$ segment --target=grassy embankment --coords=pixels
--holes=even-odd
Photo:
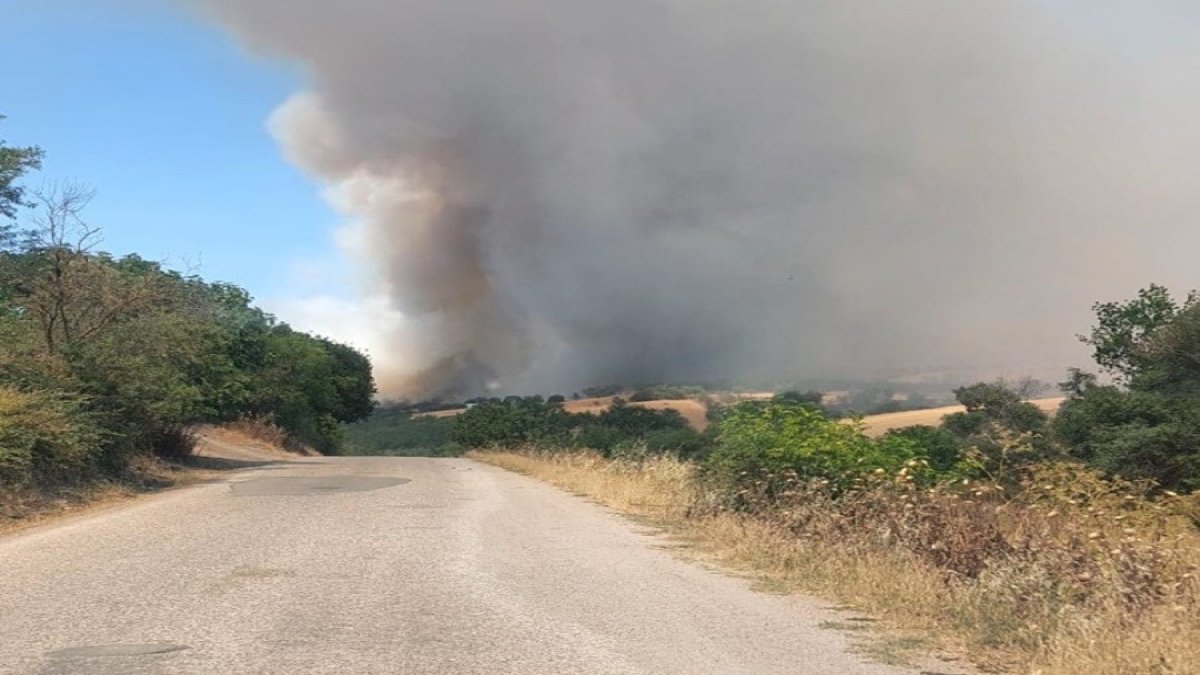
[[[529,451],[474,451],[476,459],[538,478],[635,516],[651,519],[696,550],[735,570],[748,572],[778,588],[810,593],[852,605],[879,617],[888,626],[929,636],[924,644],[967,653],[981,665],[1000,671],[1066,675],[1180,674],[1200,672],[1200,588],[1194,575],[1200,564],[1200,536],[1187,514],[1196,517],[1194,501],[1167,498],[1152,501],[1078,467],[1048,466],[1019,495],[1002,498],[983,489],[975,492],[916,488],[901,477],[834,499],[823,491],[802,489],[774,508],[749,513],[716,508],[693,463],[664,457],[640,461],[604,458],[590,453]]]
[[[277,427],[247,421],[218,426],[199,426],[191,434],[194,452],[185,457],[168,460],[151,455],[134,457],[117,472],[71,483],[6,486],[0,490],[0,534],[16,532],[59,518],[117,505],[146,494],[221,478],[225,472],[247,467],[263,462],[285,460],[301,455],[316,455],[316,451],[298,445]]]

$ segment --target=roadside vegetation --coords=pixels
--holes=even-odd
[[[380,405],[369,419],[343,426],[344,444],[344,455],[418,456],[436,457],[459,456],[463,448],[453,441],[455,419],[419,415],[406,406],[392,405]]]
[[[966,411],[946,416],[940,426],[909,427],[871,440],[857,422],[833,419],[812,396],[789,395],[714,410],[714,424],[697,449],[681,453],[634,442],[618,452],[579,440],[583,433],[515,433],[465,438],[479,459],[544,479],[632,514],[649,517],[717,559],[779,585],[832,597],[877,615],[892,627],[923,631],[930,645],[966,651],[984,666],[1003,671],[1066,674],[1193,673],[1200,662],[1200,352],[1200,304],[1192,297],[1178,303],[1161,287],[1151,286],[1131,301],[1097,304],[1097,326],[1084,338],[1110,382],[1076,369],[1061,386],[1067,397],[1054,419],[1024,400],[1029,393],[1005,382],[980,383],[954,391]],[[504,409],[495,407],[487,419],[489,429],[515,429]]]
[[[14,148],[0,144],[0,493],[7,504],[30,492],[68,490],[112,480],[140,480],[146,458],[183,459],[193,451],[192,424],[242,422],[274,429],[290,444],[333,454],[340,450],[341,424],[369,416],[373,408],[374,387],[368,358],[348,346],[293,330],[253,305],[249,293],[231,284],[210,282],[134,255],[114,256],[97,249],[101,231],[86,221],[84,210],[92,196],[89,190],[71,185],[54,186],[38,191],[26,191],[16,182],[26,170],[37,168],[41,153],[35,148]]]

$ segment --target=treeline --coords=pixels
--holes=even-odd
[[[385,404],[379,406],[370,418],[344,426],[344,453],[350,455],[373,455],[443,457],[458,456],[463,452],[463,448],[453,441],[453,430],[457,421],[452,417],[437,417],[418,414],[408,405]]]
[[[409,404],[382,405],[368,420],[344,426],[346,453],[367,455],[456,456],[469,449],[487,447],[521,447],[526,446],[580,448],[595,450],[607,456],[650,454],[669,454],[686,457],[700,456],[708,447],[711,439],[690,427],[685,419],[675,410],[654,410],[630,405],[618,397],[603,413],[569,413],[564,408],[564,396],[505,397],[472,399],[467,410],[454,416],[438,417],[416,412]]]
[[[534,446],[587,448],[596,450],[606,455],[648,452],[667,453],[689,456],[702,452],[707,443],[703,435],[691,428],[683,417],[675,410],[655,410],[629,405],[618,397],[603,413],[568,413],[563,409],[560,397],[544,400],[540,397],[514,397],[492,399],[476,404],[457,418],[453,433],[454,441],[465,448]]]
[[[369,416],[374,406],[374,388],[369,360],[351,347],[296,331],[254,306],[245,290],[170,270],[135,255],[116,257],[95,249],[100,233],[82,218],[91,193],[68,185],[28,197],[13,182],[24,170],[36,167],[37,150],[0,147],[0,215],[30,214],[30,219],[0,225],[0,486],[51,485],[122,473],[137,455],[184,456],[192,451],[188,425],[250,419],[281,427],[293,441],[327,453],[339,451],[340,424]]]
[[[1112,477],[1152,483],[1160,489],[1189,492],[1200,488],[1200,302],[1195,295],[1177,303],[1163,287],[1151,286],[1131,301],[1096,304],[1097,325],[1084,340],[1094,348],[1096,362],[1113,381],[1103,385],[1097,375],[1074,369],[1060,386],[1067,398],[1054,418],[1026,400],[1046,389],[1037,380],[982,382],[953,391],[965,412],[948,415],[938,427],[920,426],[891,431],[878,439],[869,438],[841,409],[823,406],[820,392],[785,391],[768,401],[746,401],[726,407],[709,401],[709,419],[714,423],[706,433],[695,432],[675,411],[655,411],[628,405],[618,397],[609,411],[596,415],[571,415],[561,408],[562,397],[513,397],[478,401],[444,430],[455,444],[465,448],[537,446],[541,448],[594,449],[606,456],[635,453],[670,454],[699,460],[713,482],[727,486],[730,495],[777,491],[780,481],[819,479],[846,486],[877,472],[889,474],[903,470],[908,478],[923,484],[982,479],[1001,485],[1017,485],[1035,465],[1065,461],[1085,465]],[[671,396],[690,393],[670,388]],[[664,393],[647,390],[647,397]]]
[[[1178,303],[1163,286],[1151,286],[1129,301],[1096,304],[1097,324],[1083,340],[1093,347],[1095,361],[1111,382],[1102,384],[1099,375],[1073,368],[1060,388],[1067,397],[1054,418],[1024,399],[1043,391],[1035,381],[979,383],[954,390],[955,398],[966,410],[946,416],[938,427],[920,426],[894,430],[873,441],[857,425],[836,421],[815,393],[779,395],[771,402],[745,402],[717,412],[703,471],[734,500],[753,494],[765,499],[795,481],[822,480],[833,486],[857,484],[873,474],[894,475],[902,470],[907,480],[926,485],[981,480],[1005,489],[1016,489],[1041,467],[1063,463],[1079,465],[1115,479],[1130,481],[1161,491],[1192,492],[1200,489],[1200,301],[1194,293]]]

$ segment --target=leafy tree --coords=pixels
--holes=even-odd
[[[780,403],[791,404],[804,404],[817,407],[821,407],[824,398],[820,391],[810,391],[802,392],[794,390],[789,390],[775,395],[772,400]]]
[[[912,442],[921,452],[935,471],[943,473],[950,472],[958,468],[963,458],[963,444],[959,437],[948,429],[925,425],[916,425],[888,431],[880,441],[887,443],[900,439]]]
[[[674,455],[682,457],[699,457],[704,455],[709,449],[707,440],[704,435],[689,427],[680,428],[662,428],[653,430],[646,433],[642,440],[648,453],[656,455]]]
[[[601,425],[614,429],[628,437],[641,438],[650,432],[660,430],[689,428],[686,421],[676,410],[653,410],[637,406],[631,406],[618,397],[612,403],[609,408],[598,416],[597,422]]]
[[[1067,398],[1053,424],[1055,435],[1074,456],[1106,472],[1131,479],[1149,479],[1170,490],[1200,490],[1200,303],[1194,293],[1180,305],[1161,286],[1153,285],[1140,291],[1134,300],[1096,304],[1097,324],[1085,340],[1094,347],[1098,365],[1117,376],[1117,384],[1100,384],[1098,378],[1075,368],[1067,380],[1061,386]]]
[[[982,433],[987,425],[995,425],[1005,432],[1019,433],[1037,433],[1043,431],[1048,421],[1048,416],[1036,406],[1023,400],[1020,394],[1003,381],[981,382],[953,390],[957,401],[966,408],[966,412],[948,415],[943,422],[945,428],[961,437],[968,437]]]
[[[539,397],[524,398],[515,396],[500,400],[491,400],[477,404],[457,417],[452,437],[454,442],[469,448],[496,446],[517,446],[527,444],[566,444],[569,439],[571,424],[570,416],[559,405],[546,403]]]
[[[43,152],[40,148],[31,146],[25,147],[15,147],[7,145],[4,140],[0,139],[0,217],[11,219],[15,218],[18,208],[25,205],[23,189],[17,182],[27,171],[40,169]],[[0,244],[4,244],[4,236],[11,231],[0,225]],[[6,119],[1,114],[0,120]]]
[[[617,429],[600,424],[592,424],[581,426],[574,442],[576,447],[596,450],[607,456],[620,444],[629,441],[628,435]]]
[[[1153,361],[1153,356],[1145,350],[1148,338],[1156,331],[1172,322],[1181,308],[1165,287],[1154,284],[1139,291],[1136,298],[1125,302],[1102,302],[1093,306],[1098,321],[1088,336],[1080,336],[1080,340],[1093,347],[1095,361],[1105,370],[1127,380],[1134,377]],[[1189,295],[1183,306],[1193,307],[1198,299],[1194,293]]]

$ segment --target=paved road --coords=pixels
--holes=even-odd
[[[313,458],[232,473],[229,480],[151,497],[121,508],[0,539],[0,673],[75,674],[83,673],[478,674],[548,675],[879,674],[902,672],[850,655],[842,635],[817,626],[830,615],[806,601],[752,592],[744,582],[677,559],[656,539],[616,515],[530,479],[467,460]]]

